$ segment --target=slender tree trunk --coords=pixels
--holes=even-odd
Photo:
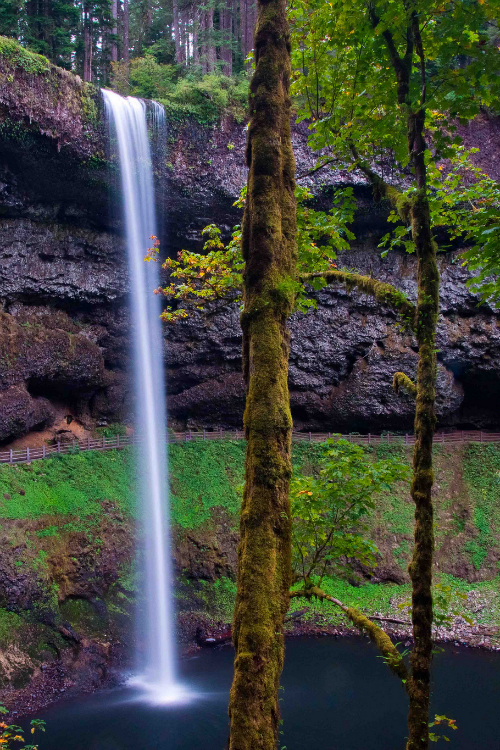
[[[222,72],[228,76],[232,76],[232,12],[230,8],[220,9],[220,26],[222,34],[221,58],[223,62]]]
[[[199,12],[195,5],[193,8],[193,32],[192,36],[193,46],[193,62],[195,66],[198,66],[200,61],[199,48],[198,40],[199,20]]]
[[[201,48],[202,75],[208,72],[207,42],[206,43],[207,28],[207,15],[206,11],[202,11],[200,15],[200,29],[202,41]]]
[[[210,73],[215,71],[216,65],[216,48],[214,42],[214,11],[212,7],[206,13],[206,23],[207,45],[207,71]]]
[[[111,61],[115,63],[118,59],[117,38],[118,29],[117,28],[118,6],[118,0],[112,0],[112,6],[111,6],[113,22],[112,32],[113,36],[113,40],[111,44]]]
[[[253,30],[257,21],[257,7],[256,0],[247,0],[247,12],[246,35],[246,56],[250,53],[253,48]]]
[[[128,0],[123,0],[123,61],[127,67],[129,63],[129,11]]]
[[[173,15],[174,37],[175,46],[176,62],[180,65],[182,62],[181,38],[180,31],[180,17],[179,13],[178,0],[173,0]]]
[[[409,571],[412,582],[412,616],[414,647],[410,658],[412,671],[409,689],[410,696],[408,721],[409,735],[407,750],[427,750],[429,743],[430,673],[432,657],[432,625],[433,611],[432,588],[432,570],[434,545],[432,487],[434,478],[432,456],[433,437],[435,426],[435,395],[436,361],[435,345],[439,300],[439,276],[436,257],[436,246],[432,236],[429,206],[425,190],[425,178],[424,149],[418,154],[416,167],[418,192],[412,203],[411,220],[418,264],[417,337],[419,352],[416,387],[415,442],[413,461],[413,477],[411,492],[415,505],[415,545]],[[423,121],[418,140],[423,143]]]
[[[245,60],[247,55],[247,51],[246,47],[247,43],[247,0],[240,0],[239,6],[240,10],[239,17],[240,15],[240,47],[243,60]]]
[[[189,59],[189,37],[186,32],[186,28],[187,14],[186,10],[180,10],[179,14],[181,37],[181,60],[184,66],[186,65]]]
[[[408,687],[409,701],[407,750],[427,750],[429,745],[430,680],[432,656],[432,622],[433,618],[432,577],[434,542],[432,488],[434,479],[432,453],[433,439],[435,427],[436,333],[439,305],[439,276],[436,257],[437,247],[432,235],[432,225],[427,193],[427,174],[425,160],[426,143],[425,139],[426,69],[417,11],[409,5],[405,58],[400,57],[390,31],[382,31],[396,76],[398,102],[407,112],[408,151],[418,190],[401,205],[397,206],[402,219],[410,222],[417,256],[417,284],[418,290],[415,329],[418,345],[418,359],[416,388],[415,439],[411,493],[415,506],[414,550],[409,569],[412,585],[412,619],[414,646],[410,659],[411,673]],[[410,100],[410,73],[414,64],[420,66],[421,78],[420,105],[415,109]],[[380,23],[372,6],[371,15],[374,28]]]
[[[396,389],[402,385],[416,396],[415,427],[415,439],[411,493],[415,506],[414,550],[409,569],[412,585],[412,619],[414,646],[410,659],[411,675],[408,685],[409,705],[407,750],[429,750],[430,679],[432,656],[432,622],[433,618],[432,577],[434,542],[432,488],[434,480],[432,454],[433,439],[435,427],[436,333],[439,305],[439,276],[436,257],[437,247],[432,235],[432,224],[427,194],[426,149],[425,134],[426,78],[425,59],[419,27],[419,18],[416,9],[409,4],[405,56],[401,57],[391,31],[386,27],[382,33],[396,78],[398,103],[407,114],[408,150],[416,181],[417,191],[403,200],[394,188],[389,188],[368,166],[363,169],[380,194],[391,199],[403,222],[411,224],[417,259],[417,280],[418,294],[414,328],[418,344],[418,358],[416,386],[400,372],[395,377]],[[420,104],[415,109],[410,99],[410,74],[414,65],[419,65],[421,74]],[[373,4],[367,10],[374,30],[381,24]]]
[[[244,277],[244,311],[242,315],[244,376],[247,384],[247,397],[244,421],[247,444],[244,493],[241,513],[236,600],[233,627],[235,654],[234,678],[230,696],[230,750],[275,750],[278,735],[279,715],[278,691],[284,656],[283,621],[288,607],[291,576],[291,527],[289,498],[290,458],[292,424],[287,381],[288,369],[288,341],[287,318],[293,308],[296,265],[296,209],[294,195],[294,160],[290,136],[290,45],[285,0],[260,0],[256,39],[256,68],[251,84],[247,160],[249,168],[248,188],[242,235],[242,251],[246,263]]]
[[[91,18],[90,12],[86,9],[84,9],[84,50],[83,73],[83,77],[84,81],[91,82],[92,78],[92,47]]]
[[[52,4],[51,0],[43,0],[42,7],[43,16],[46,19],[42,26],[42,37],[46,46],[45,53],[52,62],[56,62],[55,58],[54,41],[54,29],[52,23],[49,22],[52,16]]]

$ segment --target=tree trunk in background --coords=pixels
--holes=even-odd
[[[180,22],[180,17],[179,13],[178,0],[173,0],[173,16],[174,38],[175,46],[176,62],[180,65],[182,62],[182,50],[181,45]]]
[[[83,18],[84,28],[84,48],[83,71],[83,80],[89,82],[92,80],[92,41],[91,20],[91,16],[88,9],[84,7],[84,14]]]
[[[254,31],[257,21],[257,0],[247,0],[247,23],[246,27],[247,33],[247,39],[246,43],[247,49],[247,56],[254,47]]]
[[[179,12],[180,28],[181,50],[182,63],[186,65],[189,59],[189,44],[187,31],[186,27],[188,16],[188,10],[182,10]]]
[[[253,47],[253,34],[256,22],[257,14],[257,9],[256,0],[240,0],[240,44],[243,60],[245,60]]]
[[[260,0],[255,46],[256,66],[250,89],[250,119],[247,144],[248,188],[242,232],[242,250],[245,261],[244,284],[244,309],[241,320],[243,335],[243,367],[247,390],[244,424],[247,441],[244,493],[241,512],[236,599],[233,626],[235,665],[229,705],[230,725],[230,750],[275,750],[278,737],[279,715],[278,691],[284,656],[283,620],[288,608],[291,577],[291,527],[289,493],[291,437],[292,426],[287,379],[288,371],[288,342],[287,317],[293,309],[297,253],[296,242],[296,210],[294,194],[294,160],[290,136],[290,45],[285,0]]]
[[[221,58],[223,62],[222,71],[224,75],[231,76],[232,74],[232,41],[233,37],[232,30],[232,5],[231,0],[227,0],[227,7],[220,10],[220,26],[222,38],[221,53]]]
[[[214,42],[214,11],[212,7],[206,13],[206,23],[207,45],[207,72],[214,72],[216,67],[216,48]]]
[[[117,38],[118,29],[117,28],[118,6],[118,0],[112,0],[112,7],[111,7],[113,22],[112,33],[114,38],[111,44],[111,61],[115,63],[118,59]]]
[[[200,33],[202,42],[201,47],[201,52],[202,74],[206,74],[208,70],[207,51],[206,35],[207,21],[206,12],[202,11],[200,14]]]
[[[239,0],[239,16],[240,38],[240,47],[243,60],[245,60],[247,55],[246,50],[246,38],[247,30],[246,32],[247,20],[247,11],[246,13],[247,0]]]
[[[129,13],[128,0],[123,0],[123,59],[124,63],[128,66],[129,62]]]
[[[193,62],[195,66],[199,66],[200,59],[198,41],[199,19],[199,13],[198,9],[194,5],[193,10]]]

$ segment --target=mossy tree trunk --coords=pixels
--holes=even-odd
[[[425,60],[417,12],[409,6],[406,35],[407,43],[405,57],[400,57],[390,31],[384,31],[383,35],[397,81],[398,101],[407,114],[408,149],[417,189],[409,200],[399,201],[393,192],[387,196],[392,200],[404,221],[410,221],[417,258],[417,281],[418,295],[414,325],[418,346],[417,380],[413,392],[416,399],[415,426],[415,441],[411,493],[415,506],[415,541],[409,572],[412,583],[412,618],[414,646],[410,659],[411,675],[408,685],[409,702],[407,750],[427,750],[429,743],[430,676],[432,656],[432,626],[433,612],[432,589],[432,573],[434,542],[432,490],[433,480],[432,449],[435,426],[436,334],[439,304],[439,277],[436,255],[437,247],[432,235],[431,215],[427,194],[427,171],[425,161],[426,144],[424,135],[426,95],[426,79]],[[410,98],[410,78],[413,64],[420,68],[421,84],[419,103],[415,104]],[[372,22],[376,27],[379,22],[372,9]],[[400,374],[396,386],[404,379]]]
[[[418,262],[418,292],[416,322],[416,333],[418,345],[418,361],[416,386],[415,439],[411,492],[415,505],[415,540],[412,559],[409,568],[412,585],[412,615],[414,646],[411,656],[412,677],[409,684],[410,698],[408,721],[409,735],[407,750],[425,750],[429,745],[430,672],[432,657],[432,625],[433,613],[432,588],[432,573],[434,542],[432,488],[434,479],[432,455],[433,439],[436,421],[435,412],[436,351],[435,344],[439,302],[439,277],[436,255],[436,246],[432,236],[430,213],[426,190],[426,170],[424,160],[425,141],[423,135],[423,116],[415,135],[415,148],[414,159],[418,191],[412,202],[411,221]]]
[[[403,389],[416,399],[415,424],[415,441],[411,493],[415,506],[415,543],[409,570],[412,583],[412,619],[414,646],[411,656],[411,674],[408,684],[409,705],[407,750],[427,750],[429,743],[430,676],[432,656],[432,626],[433,612],[432,589],[432,571],[434,543],[432,489],[433,482],[432,449],[435,426],[436,333],[439,305],[439,276],[436,257],[437,247],[432,235],[430,208],[427,195],[427,170],[425,162],[426,143],[425,138],[426,78],[425,59],[420,30],[418,13],[409,2],[407,9],[406,48],[404,56],[400,55],[391,31],[385,27],[382,35],[396,79],[398,104],[406,114],[408,150],[417,190],[408,197],[389,185],[365,163],[359,159],[355,145],[351,143],[351,150],[358,166],[372,183],[376,195],[388,199],[405,224],[410,224],[417,257],[417,303],[411,325],[416,335],[418,346],[417,380],[415,384],[403,373],[395,373],[394,386],[396,392]],[[421,83],[419,102],[410,99],[410,78],[414,65],[420,70]],[[368,288],[353,274],[352,284],[378,298],[380,290]],[[403,307],[395,294],[388,292],[386,301],[402,313]],[[381,24],[373,3],[368,11],[374,30]],[[336,279],[344,283],[349,283],[349,279]]]
[[[283,620],[288,608],[291,577],[291,524],[288,492],[291,472],[291,419],[288,388],[288,341],[287,318],[293,308],[295,293],[296,245],[296,209],[294,195],[294,160],[290,135],[290,47],[285,0],[259,1],[255,39],[255,69],[250,90],[250,121],[247,146],[248,188],[243,225],[243,255],[245,260],[243,329],[243,363],[247,394],[244,422],[247,441],[244,497],[241,511],[236,600],[233,627],[235,654],[234,676],[229,705],[231,750],[274,750],[278,738],[279,715],[278,690],[284,655]]]

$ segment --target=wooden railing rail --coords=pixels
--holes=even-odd
[[[116,435],[112,437],[87,438],[80,440],[60,441],[55,444],[32,448],[12,449],[0,452],[0,464],[10,464],[25,463],[50,457],[59,454],[75,453],[89,450],[100,451],[125,448],[142,442],[139,435],[126,436]],[[179,432],[169,430],[168,442],[177,443],[204,440],[244,440],[244,431],[236,430],[207,430]],[[339,436],[353,443],[368,445],[392,444],[414,445],[414,435],[409,433],[405,434],[386,433],[380,434],[365,434],[351,433]],[[491,443],[500,443],[500,433],[477,431],[457,431],[453,432],[437,432],[434,439],[435,444],[468,442]],[[294,431],[292,437],[294,442],[323,442],[332,437],[338,437],[340,433],[319,433]]]

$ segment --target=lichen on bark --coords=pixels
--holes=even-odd
[[[247,388],[244,422],[247,444],[244,493],[241,514],[236,597],[233,626],[235,665],[229,705],[231,750],[274,750],[278,736],[279,714],[278,691],[284,656],[282,625],[288,607],[291,576],[291,525],[288,493],[291,470],[291,419],[288,388],[288,342],[287,319],[293,308],[295,294],[296,240],[296,210],[294,194],[294,160],[290,135],[290,46],[285,0],[258,2],[258,17],[255,38],[255,69],[250,90],[250,120],[247,145],[248,187],[242,234],[242,248],[245,261],[244,286],[244,311],[241,317],[243,336],[243,367]]]

